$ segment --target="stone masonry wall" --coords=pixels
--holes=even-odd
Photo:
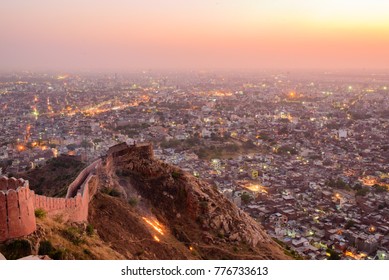
[[[41,208],[47,212],[49,216],[61,215],[63,221],[83,222],[87,220],[88,214],[89,202],[94,192],[90,190],[90,186],[95,182],[97,177],[93,173],[102,161],[97,160],[82,171],[72,184],[69,187],[67,198],[57,198],[44,196],[35,194],[34,191],[30,190],[28,181],[12,178],[0,177],[0,243],[12,238],[22,237],[30,234],[36,230],[35,209]]]
[[[74,181],[69,185],[67,193],[66,198],[70,198],[75,196],[77,191],[77,189],[87,178],[90,173],[91,172],[96,169],[96,168],[101,162],[101,160],[100,159],[95,161],[83,170],[82,170]]]
[[[32,191],[30,191],[28,182],[21,179],[18,180],[14,178],[1,177],[0,180],[0,242],[4,241],[8,239],[27,235],[35,231],[36,227],[34,208],[34,196]]]

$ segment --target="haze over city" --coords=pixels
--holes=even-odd
[[[83,259],[180,260],[247,260],[293,259],[316,260],[389,260],[389,3],[385,1],[249,0],[148,1],[122,0],[16,1],[2,0],[0,7],[0,259],[47,259],[66,260]],[[267,275],[268,267],[247,267],[249,272],[233,267],[219,273],[230,275]],[[122,269],[122,275],[138,275],[129,269]]]
[[[368,1],[356,0],[335,1],[301,0],[297,1],[287,0],[266,1],[244,0],[240,1],[224,0],[209,1],[205,0],[189,1],[167,0],[131,1],[115,0],[111,1],[73,0],[62,2],[44,0],[30,1],[14,1],[6,0],[1,3],[0,31],[1,37],[0,54],[1,70],[60,70],[115,71],[145,68],[160,68],[257,69],[386,69],[389,62],[389,2],[377,0]]]

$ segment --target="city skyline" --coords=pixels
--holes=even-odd
[[[171,72],[144,71],[131,74],[84,74],[11,73],[0,75],[0,217],[0,242],[35,231],[34,217],[21,214],[20,218],[27,226],[18,230],[19,210],[3,200],[20,183],[34,201],[35,210],[42,208],[48,217],[69,211],[68,194],[94,180],[85,174],[101,163],[97,170],[99,192],[115,197],[129,208],[113,219],[108,219],[107,212],[96,206],[100,198],[94,198],[89,205],[95,210],[86,211],[87,204],[70,205],[72,213],[70,222],[85,218],[86,213],[98,213],[102,224],[93,219],[88,220],[108,245],[122,239],[118,252],[125,250],[132,255],[103,255],[93,247],[85,251],[85,244],[67,247],[75,259],[92,259],[131,258],[140,250],[147,251],[139,258],[163,259],[210,258],[202,245],[223,246],[238,258],[264,258],[246,249],[247,241],[241,246],[230,227],[226,228],[222,219],[230,214],[215,214],[218,210],[238,207],[262,225],[268,236],[277,240],[293,259],[388,259],[389,253],[389,95],[388,74],[282,73],[256,73]],[[183,216],[192,205],[198,205],[218,220],[203,222],[204,211],[189,223],[185,236],[202,236],[181,246],[172,234],[178,231],[173,226],[191,220]],[[203,196],[197,200],[183,196],[204,189],[208,183],[212,184],[211,193],[225,196],[220,204],[206,203]],[[48,238],[55,248],[63,248],[63,230]],[[248,221],[227,223],[237,226],[241,241],[252,235],[239,226]],[[175,201],[179,201],[176,212],[182,215],[170,215]],[[156,211],[167,211],[168,216],[152,215]],[[285,258],[274,251],[266,248],[277,259]],[[133,222],[148,230],[140,233]],[[110,207],[116,204],[111,198],[104,205]],[[140,242],[134,242],[133,234],[138,234]],[[49,257],[66,258],[50,252]],[[146,201],[157,202],[151,209]],[[158,200],[147,200],[147,193]],[[173,222],[158,217],[173,217]],[[139,212],[136,220],[130,213]],[[183,254],[174,248],[183,247]],[[37,228],[42,221],[36,218]],[[119,226],[105,226],[111,222]],[[6,258],[17,258],[4,253]],[[204,252],[196,256],[191,252]],[[192,182],[202,182],[197,187]],[[180,188],[190,189],[181,193]],[[204,241],[205,234],[211,238]],[[116,170],[107,169],[116,165]],[[192,232],[198,226],[200,231]]]
[[[64,3],[55,3],[45,0],[31,2],[25,1],[5,1],[1,4],[3,13],[0,19],[0,31],[2,38],[0,49],[1,70],[53,70],[76,71],[80,70],[119,71],[143,68],[176,68],[181,69],[196,68],[219,69],[324,69],[387,69],[389,57],[389,4],[382,1],[304,1],[250,1],[187,1],[183,3],[175,0],[163,1],[125,1],[117,0],[106,3],[102,1],[68,1]]]

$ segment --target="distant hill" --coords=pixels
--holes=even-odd
[[[29,181],[30,185],[30,189],[34,190],[38,194],[55,197],[65,197],[68,185],[76,178],[78,174],[86,165],[77,157],[62,155],[58,157],[48,160],[45,165],[26,172],[17,174],[17,178],[22,178]]]

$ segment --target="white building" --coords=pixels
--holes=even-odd
[[[347,130],[343,129],[339,129],[338,132],[338,138],[340,139],[344,138],[343,139],[347,138],[348,134]]]

